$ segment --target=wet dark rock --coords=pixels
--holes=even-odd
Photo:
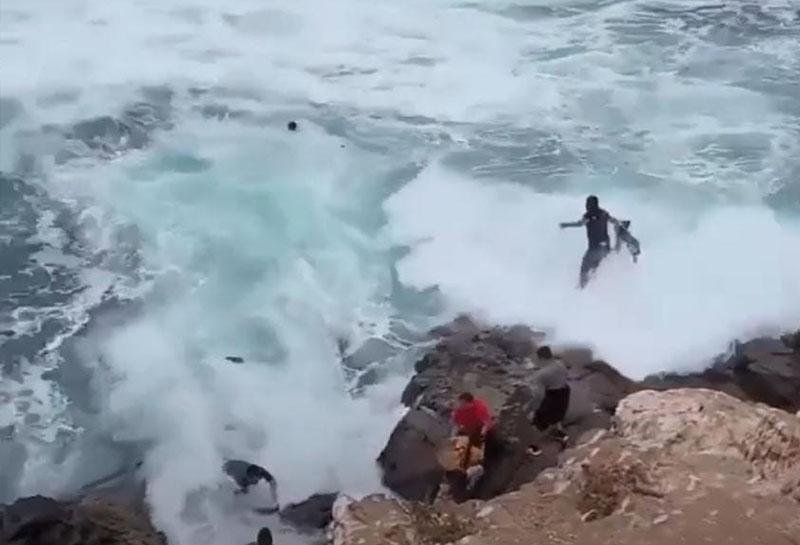
[[[41,375],[42,380],[58,381],[59,377],[60,377],[60,373],[58,368],[54,368],[43,372]]]
[[[438,356],[433,353],[426,354],[419,360],[414,364],[414,369],[416,373],[421,373],[430,367],[438,362]]]
[[[325,529],[332,520],[332,513],[333,505],[339,493],[327,493],[325,494],[315,494],[303,501],[295,504],[291,504],[281,510],[280,515],[282,519],[301,529]]]
[[[365,388],[379,383],[387,374],[384,368],[372,367],[359,374],[351,391],[354,394],[358,394],[363,392]]]
[[[381,338],[372,337],[368,339],[351,354],[344,357],[342,362],[346,367],[352,369],[364,369],[371,364],[385,359],[397,353],[399,350]]]
[[[13,440],[13,435],[4,437],[0,429],[0,473],[0,503],[15,500],[18,496],[17,490],[22,477],[28,454],[24,445]]]
[[[800,330],[794,331],[796,332],[784,334],[781,338],[781,340],[786,347],[796,352],[800,352]]]
[[[144,101],[134,103],[126,107],[120,116],[107,115],[80,121],[64,129],[56,127],[43,127],[41,131],[59,133],[64,137],[64,146],[55,153],[56,162],[60,164],[76,158],[87,156],[96,156],[104,158],[110,158],[128,150],[144,148],[150,142],[153,131],[160,129],[168,129],[172,126],[169,121],[173,91],[166,87],[144,87],[141,92]]]
[[[137,512],[129,506],[105,501],[95,498],[88,498],[73,502],[63,502],[41,496],[20,499],[10,505],[0,506],[0,543],[11,545],[90,545],[113,544],[144,545],[166,545],[166,537],[154,530],[143,512]]]
[[[41,496],[35,496],[21,499],[2,509],[2,536],[10,542],[24,538],[35,538],[50,526],[57,525],[60,520],[67,518],[66,510],[55,500]]]
[[[9,424],[0,428],[0,440],[9,440],[13,439],[15,432],[15,424]]]
[[[457,334],[466,335],[474,335],[480,333],[480,327],[468,316],[463,315],[458,317],[450,323],[433,328],[429,333],[431,337],[435,338],[444,337],[449,337]]]
[[[383,470],[383,484],[406,499],[424,500],[430,498],[441,478],[441,470],[436,458],[437,445],[449,436],[449,426],[446,419],[425,409],[410,409],[394,429],[386,446],[378,458],[378,462]]]
[[[293,121],[289,121],[287,125],[287,129],[290,131],[295,131],[298,129],[298,125],[297,122]]]
[[[800,352],[788,350],[784,339],[759,338],[743,343],[735,343],[728,357],[721,359],[713,366],[701,372],[681,375],[675,374],[665,374],[646,378],[640,385],[643,387],[659,390],[688,387],[705,388],[719,390],[739,399],[758,402],[792,412],[800,411]]]
[[[476,497],[487,498],[511,490],[532,479],[543,469],[555,464],[562,446],[555,438],[542,434],[531,425],[533,396],[527,381],[533,371],[538,334],[525,327],[483,329],[467,318],[460,319],[432,332],[441,339],[433,350],[420,359],[415,367],[417,372],[402,394],[402,402],[411,408],[394,430],[378,461],[383,471],[383,483],[404,498],[418,500],[429,499],[442,475],[436,457],[436,447],[450,434],[449,416],[459,392],[470,391],[488,400],[495,412],[497,433],[502,444],[502,453],[496,462],[489,466],[475,490]],[[574,438],[592,429],[609,427],[616,402],[635,389],[634,384],[607,365],[593,360],[590,356],[583,359],[572,357],[572,361],[567,361],[572,395],[565,423],[569,435]],[[534,442],[543,452],[541,456],[531,457],[525,451]]]
[[[236,356],[226,356],[225,359],[229,362],[233,363],[240,364],[244,363],[244,359],[242,357]]]

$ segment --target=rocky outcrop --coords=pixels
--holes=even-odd
[[[792,350],[796,353],[800,353],[800,330],[794,331],[796,332],[786,334],[781,337],[781,341],[783,342],[786,347]]]
[[[415,364],[416,373],[401,396],[409,411],[396,427],[378,460],[383,472],[385,485],[403,498],[411,500],[430,499],[442,478],[436,458],[437,447],[449,434],[449,413],[459,392],[469,390],[487,399],[495,410],[498,430],[503,446],[499,460],[489,465],[474,491],[473,497],[485,499],[513,490],[532,480],[543,470],[556,464],[562,446],[554,439],[540,433],[531,426],[532,398],[528,382],[539,364],[535,356],[536,345],[543,337],[526,327],[484,328],[467,318],[461,318],[432,332],[438,340],[434,348]],[[740,399],[759,402],[793,412],[800,410],[800,354],[792,346],[795,336],[788,336],[782,341],[775,339],[757,339],[744,344],[736,343],[730,354],[702,373],[650,377],[639,384],[630,381],[605,362],[595,360],[590,351],[583,349],[563,349],[560,355],[568,366],[572,396],[565,424],[572,442],[592,430],[608,428],[618,401],[630,393],[643,389],[665,390],[684,387],[707,388],[722,391]],[[533,442],[542,448],[542,456],[531,457],[525,452]]]
[[[384,485],[406,499],[423,500],[435,493],[442,476],[436,457],[437,446],[449,435],[449,416],[453,402],[461,391],[469,390],[487,399],[496,412],[496,430],[503,447],[498,459],[490,465],[474,491],[477,497],[488,498],[513,489],[532,480],[543,469],[555,464],[562,447],[558,441],[537,431],[531,424],[532,396],[528,381],[537,364],[535,357],[538,335],[526,327],[483,329],[463,317],[450,325],[433,331],[440,339],[436,347],[415,365],[416,373],[402,395],[402,400],[410,409],[395,429],[378,459],[384,473]],[[594,362],[587,351],[575,350],[562,354],[569,366],[572,397],[565,423],[568,434],[575,439],[591,429],[607,428],[618,401],[635,389],[635,385],[606,364]],[[533,442],[542,449],[542,456],[528,457],[525,451]]]
[[[786,412],[740,400],[720,392],[703,389],[682,389],[659,392],[647,390],[632,394],[617,405],[614,431],[600,430],[560,456],[560,464],[541,473],[533,482],[488,501],[474,501],[458,504],[443,500],[423,508],[417,503],[374,495],[357,502],[340,500],[334,508],[333,545],[423,545],[439,543],[474,545],[507,545],[529,543],[544,545],[598,544],[627,545],[689,543],[748,543],[770,545],[796,545],[800,529],[800,418]]]
[[[14,504],[0,507],[0,543],[11,545],[55,545],[166,545],[166,537],[154,530],[145,514],[137,511],[126,505],[91,497],[73,502],[61,502],[41,496],[18,499]]]
[[[686,387],[702,387],[722,391],[740,399],[754,401],[795,413],[800,409],[800,332],[784,335],[781,339],[767,338],[759,338],[743,343],[735,342],[727,356],[722,358],[709,368],[702,372],[682,375],[672,374],[650,377],[642,382],[642,387],[662,390],[666,389]]]

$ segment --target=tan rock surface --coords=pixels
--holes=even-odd
[[[565,545],[569,544],[648,545],[709,544],[797,545],[800,541],[800,418],[790,413],[744,402],[719,392],[700,389],[682,389],[662,392],[644,391],[628,396],[618,405],[615,431],[600,432],[574,449],[565,452],[558,467],[549,469],[519,490],[485,502],[471,502],[457,506],[445,502],[427,506],[375,496],[353,503],[339,502],[334,514],[333,545],[420,545],[454,543],[461,545]]]

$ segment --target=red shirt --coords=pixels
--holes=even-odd
[[[491,428],[493,423],[491,412],[486,402],[479,398],[475,398],[472,402],[459,407],[453,411],[453,420],[458,427],[460,431],[469,435],[479,433],[484,426],[487,430]]]

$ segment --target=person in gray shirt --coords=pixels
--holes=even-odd
[[[569,405],[571,391],[568,382],[568,372],[566,367],[560,359],[555,359],[549,346],[542,346],[537,351],[537,357],[545,366],[533,374],[529,386],[532,392],[532,407],[536,407],[533,417],[533,425],[541,431],[551,431],[564,445],[568,439],[561,426]],[[531,453],[536,455],[541,452],[535,445],[531,445]]]

